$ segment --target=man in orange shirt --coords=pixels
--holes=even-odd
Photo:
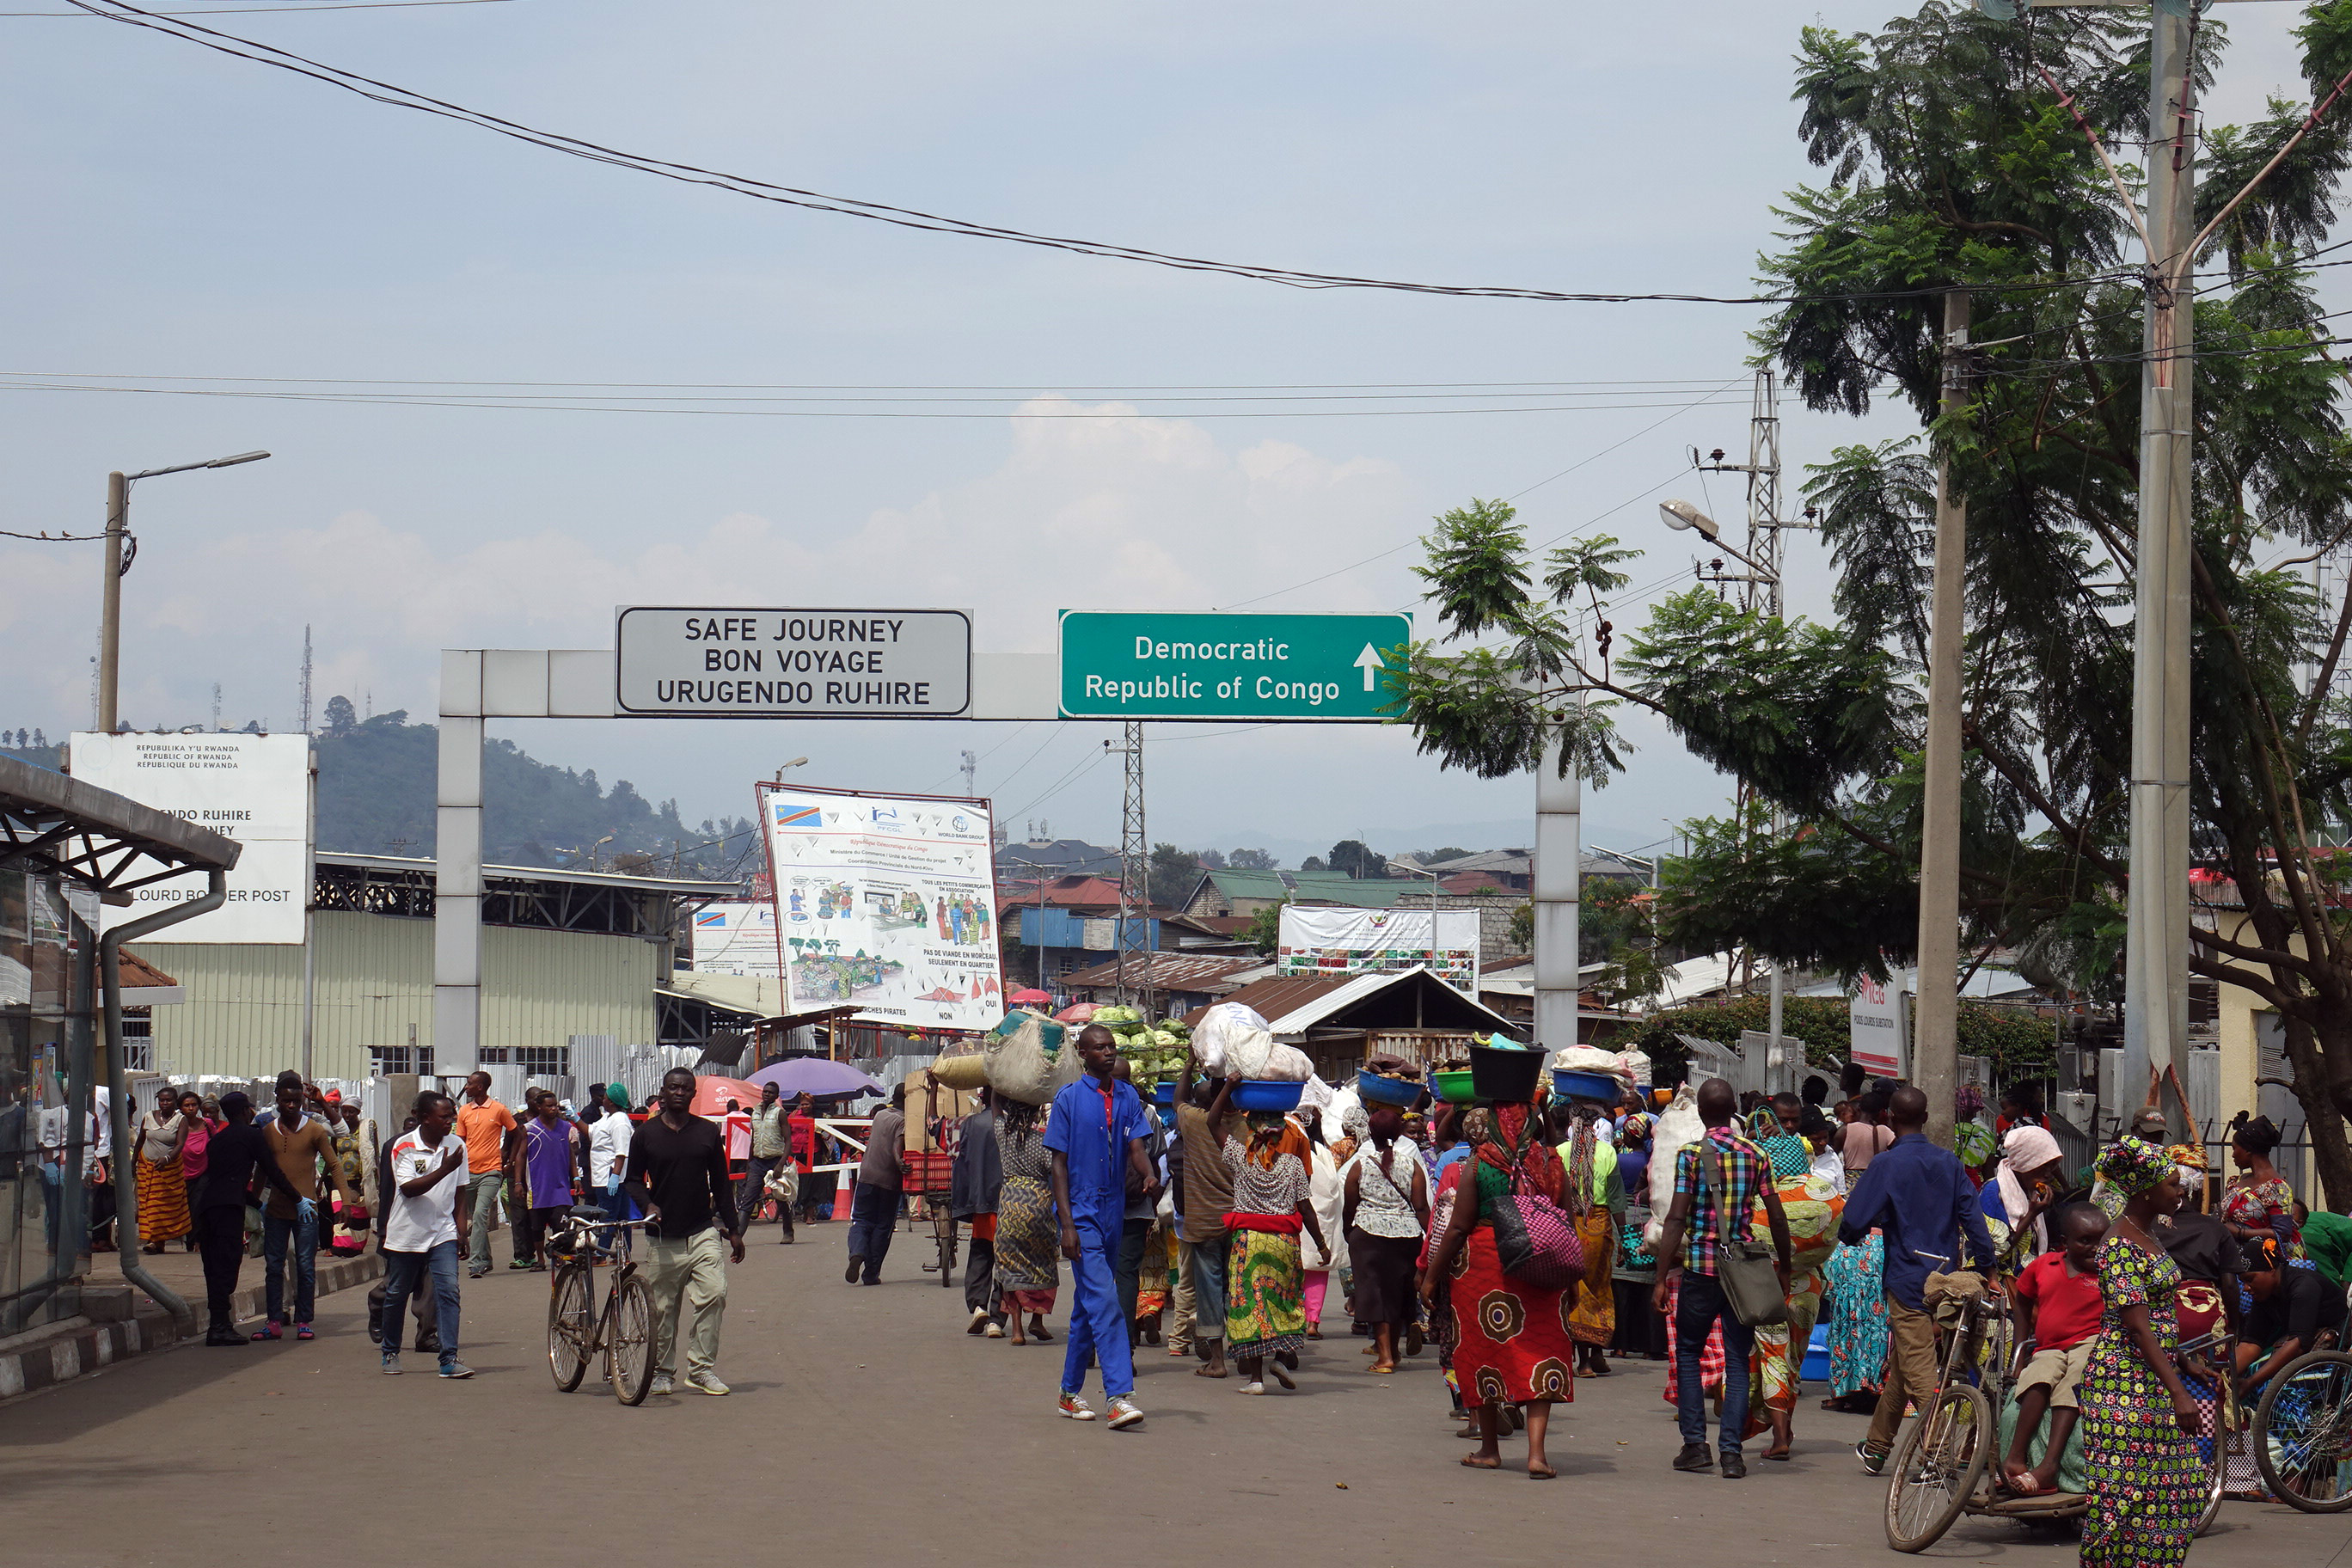
[[[478,1069],[468,1077],[456,1118],[455,1128],[466,1145],[467,1163],[467,1211],[472,1217],[468,1277],[479,1279],[491,1270],[489,1237],[493,1210],[505,1184],[505,1168],[520,1141],[519,1122],[506,1105],[489,1097],[490,1077]]]

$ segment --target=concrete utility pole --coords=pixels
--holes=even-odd
[[[1930,602],[1928,723],[1925,748],[1921,861],[1918,883],[1917,983],[1911,1079],[1928,1099],[1928,1137],[1948,1147],[1953,1134],[1957,1078],[1957,1019],[1958,900],[1960,876],[1962,650],[1965,635],[1967,503],[1954,484],[1948,456],[1938,464],[1933,581]],[[1962,365],[1970,317],[1970,296],[1965,289],[1953,289],[1945,293],[1941,407],[1949,416],[1967,403]]]
[[[2135,569],[2135,626],[2123,1082],[2111,1089],[2124,1115],[2138,1106],[2153,1068],[2170,1066],[2186,1077],[2189,942],[2190,542],[2193,330],[2194,131],[2190,0],[2154,0],[2147,171],[2148,292],[2144,329],[2139,503]]]
[[[96,729],[102,733],[112,733],[118,726],[117,688],[118,684],[121,602],[121,581],[125,564],[123,554],[127,526],[128,481],[123,472],[116,471],[108,474],[99,668]]]
[[[1580,782],[1573,769],[1561,775],[1562,746],[1557,740],[1546,746],[1538,770],[1537,822],[1532,888],[1534,996],[1534,1045],[1553,1053],[1577,1043],[1580,992]],[[1580,692],[1574,700],[1580,709],[1584,698]]]
[[[103,532],[101,617],[97,677],[96,728],[99,732],[113,732],[118,727],[118,692],[121,609],[121,581],[130,563],[126,558],[128,502],[131,485],[139,479],[203,468],[218,468],[267,459],[268,451],[254,451],[219,458],[126,474],[116,470],[108,475],[106,526]]]

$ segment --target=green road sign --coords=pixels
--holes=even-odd
[[[1121,612],[1064,610],[1060,616],[1059,711],[1063,718],[1341,722],[1378,721],[1392,695],[1393,674],[1412,632],[1408,614],[1301,614]]]

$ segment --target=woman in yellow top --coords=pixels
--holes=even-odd
[[[1554,1104],[1553,1112],[1563,1136],[1557,1152],[1567,1174],[1568,1208],[1574,1218],[1586,1265],[1584,1279],[1567,1323],[1577,1348],[1579,1375],[1608,1376],[1607,1349],[1615,1336],[1616,1309],[1613,1285],[1617,1239],[1622,1229],[1625,1198],[1618,1173],[1618,1151],[1601,1122],[1605,1109],[1598,1100],[1576,1100]]]

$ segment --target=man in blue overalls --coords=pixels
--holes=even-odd
[[[1111,1428],[1133,1427],[1145,1418],[1130,1399],[1134,1384],[1131,1348],[1116,1291],[1114,1261],[1127,1210],[1129,1173],[1132,1171],[1147,1198],[1157,1200],[1158,1175],[1146,1150],[1150,1129],[1139,1099],[1129,1084],[1113,1079],[1117,1046],[1108,1028],[1091,1024],[1077,1037],[1076,1047],[1087,1077],[1060,1089],[1051,1104],[1044,1142],[1052,1154],[1051,1180],[1060,1222],[1061,1254],[1073,1264],[1074,1298],[1058,1410],[1075,1420],[1093,1420],[1096,1415],[1080,1395],[1089,1363],[1099,1358]]]

